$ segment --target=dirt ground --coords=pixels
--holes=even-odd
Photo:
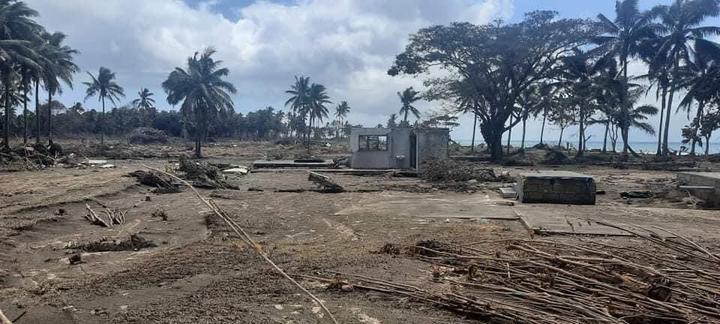
[[[273,270],[187,190],[172,194],[155,194],[126,175],[147,165],[163,169],[174,159],[153,157],[135,160],[109,160],[116,168],[50,168],[40,171],[0,172],[0,308],[14,323],[95,323],[100,322],[221,323],[311,323],[327,321],[319,307]],[[336,273],[356,274],[424,287],[432,285],[432,265],[402,254],[377,253],[387,242],[399,246],[411,246],[422,239],[461,244],[499,238],[533,236],[517,215],[544,215],[577,219],[596,218],[617,223],[664,226],[710,247],[720,246],[720,212],[694,209],[694,201],[675,189],[674,173],[578,166],[558,168],[593,175],[604,194],[598,196],[597,206],[575,206],[524,204],[502,198],[496,188],[503,183],[479,183],[472,190],[460,192],[445,190],[413,177],[331,175],[350,192],[332,194],[315,192],[305,170],[251,173],[246,176],[229,176],[229,181],[241,190],[202,190],[244,227],[278,265],[320,298],[341,323],[462,323],[475,321],[441,309],[394,296],[358,290],[347,292],[331,290],[302,276],[326,276]],[[289,155],[283,147],[232,143],[208,147],[209,161],[249,165],[252,160]],[[96,226],[85,220],[86,204],[98,212],[105,207],[126,211],[126,223],[110,228]],[[549,236],[553,240],[603,239],[618,245],[639,243],[632,237]],[[652,191],[653,198],[622,199],[620,191]],[[153,245],[125,248],[119,242],[132,242],[131,234]],[[533,168],[506,168],[495,166],[497,172],[521,173]],[[116,251],[97,251],[97,246],[118,246]],[[82,263],[71,264],[70,257],[80,254]]]

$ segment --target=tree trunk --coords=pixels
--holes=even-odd
[[[628,144],[629,138],[629,125],[623,125],[622,129],[621,130],[621,134],[623,142],[623,156],[627,157],[629,150],[629,142]]]
[[[28,88],[29,84],[27,73],[24,69],[22,72],[23,76],[22,80],[23,92],[23,145],[27,147],[28,135],[28,117],[27,100]]]
[[[40,111],[39,106],[40,108],[39,91],[39,78],[35,80],[35,111],[36,131],[35,129],[36,137],[36,144],[40,144],[41,140],[40,119]]]
[[[584,112],[582,108],[580,108],[579,113],[579,131],[578,148],[577,152],[576,157],[579,157],[583,156],[584,150],[584,141],[585,123]]]
[[[566,128],[562,127],[561,126],[561,131],[559,135],[558,146],[558,147],[562,147],[562,141],[564,130]]]
[[[497,162],[501,162],[503,157],[502,139],[504,128],[504,123],[500,122],[501,123],[495,124],[489,123],[480,125],[480,131],[491,155],[492,161]]]
[[[52,139],[52,91],[48,89],[48,129],[47,134],[48,138],[48,142],[51,146],[53,144]]]
[[[105,123],[105,102],[104,97],[101,97],[102,107],[102,111],[100,121],[100,129],[101,141],[101,145],[104,145],[104,141]]]
[[[547,108],[544,108],[543,113],[543,117],[541,129],[540,140],[540,144],[543,144],[544,135],[544,131],[546,123],[547,112]]]
[[[510,148],[512,132],[512,126],[510,126],[508,130],[507,146],[506,150],[506,154],[510,154]],[[513,121],[513,119],[512,114],[509,118],[509,125],[512,125]]]
[[[609,133],[610,123],[610,119],[608,118],[606,125],[604,134],[603,147],[602,151],[603,153],[607,153],[607,142]]]
[[[704,112],[703,113],[704,107],[704,103],[703,101],[699,101],[696,115],[696,119],[697,123],[694,128],[694,134],[692,141],[691,150],[690,154],[695,156],[696,147],[697,143],[698,131],[700,127],[700,122],[703,116]]]
[[[196,109],[195,118],[196,123],[195,142],[195,158],[202,158],[202,151],[201,144],[204,133],[206,129],[205,124],[201,115],[199,111],[201,109]]]
[[[664,132],[663,131],[663,121],[666,105],[667,94],[667,90],[665,86],[663,86],[661,92],[661,104],[660,117],[658,129],[658,137],[657,150],[656,155],[659,155],[658,156],[662,154],[662,140]]]
[[[521,150],[524,150],[525,148],[526,131],[526,127],[527,115],[522,121],[522,129],[521,146]]]
[[[475,153],[475,143],[477,124],[477,112],[474,111],[473,113],[474,119],[472,136],[471,145],[471,152]]]
[[[670,118],[671,114],[674,94],[676,90],[677,76],[678,65],[679,63],[676,55],[673,55],[673,75],[671,83],[669,96],[666,107],[665,131],[663,135],[663,145],[662,149],[664,155],[668,155],[670,151],[668,144],[670,122]]]
[[[3,145],[7,150],[10,147],[9,143],[10,125],[10,81],[9,74],[5,72],[5,76],[4,80],[5,86],[4,88],[5,92],[5,105],[4,136],[3,134],[4,141]]]

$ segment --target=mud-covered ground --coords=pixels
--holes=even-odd
[[[17,323],[73,323],[124,322],[203,323],[312,323],[326,320],[319,307],[266,264],[188,190],[172,194],[155,194],[126,175],[147,165],[163,169],[173,158],[154,157],[134,160],[109,160],[116,168],[49,168],[40,171],[0,172],[0,309]],[[496,189],[502,183],[478,183],[470,190],[457,193],[412,177],[331,175],[350,192],[332,194],[315,192],[306,171],[258,172],[243,176],[230,175],[228,180],[241,190],[202,190],[237,221],[281,267],[322,300],[341,323],[457,323],[474,321],[444,310],[396,296],[357,290],[346,292],[330,289],[304,276],[330,276],[337,272],[368,276],[423,287],[432,287],[432,266],[405,254],[376,253],[388,242],[401,248],[426,239],[462,244],[498,238],[531,236],[520,221],[508,220],[518,213],[555,213],[581,218],[594,217],[617,223],[664,226],[710,247],[718,246],[720,217],[717,211],[694,210],[694,201],[676,189],[674,173],[577,166],[560,168],[592,174],[605,194],[598,196],[597,206],[525,205],[501,198]],[[272,145],[230,144],[210,146],[206,151],[211,160],[248,166],[252,160],[292,155],[287,148]],[[85,218],[87,206],[99,212],[107,208],[126,211],[126,223],[107,228],[91,224]],[[652,191],[653,198],[624,199],[619,196],[622,191]],[[634,238],[604,238],[616,245],[639,245]],[[498,173],[504,170],[516,174],[533,168],[495,168]],[[570,241],[582,238],[567,235],[548,238]],[[81,261],[72,265],[69,258],[79,254]],[[117,246],[117,251],[97,251],[109,246]],[[150,245],[137,245],[137,236]],[[317,155],[338,156],[328,150]]]

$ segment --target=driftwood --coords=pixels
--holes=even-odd
[[[310,171],[309,173],[308,180],[314,182],[322,188],[322,192],[326,192],[335,193],[343,192],[345,191],[343,187],[335,182],[331,177],[318,173]]]
[[[250,235],[222,209],[218,206],[210,199],[203,197],[189,182],[169,173],[144,165],[145,168],[165,174],[179,181],[190,188],[194,193],[198,199],[211,209],[213,213],[222,219],[240,238],[245,243],[249,246],[279,273],[319,305],[333,323],[338,324],[338,322],[330,311],[321,300],[306,289],[275,263],[270,258],[260,245],[254,241]]]
[[[121,211],[116,209],[112,209],[104,206],[105,210],[103,211],[104,217],[98,215],[87,203],[86,206],[87,213],[84,217],[92,224],[110,228],[114,225],[120,225],[125,223],[125,216],[128,211]]]

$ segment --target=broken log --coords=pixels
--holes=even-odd
[[[309,173],[308,180],[313,182],[318,185],[322,188],[322,192],[337,193],[345,191],[343,187],[335,182],[331,177],[325,175],[310,171]]]

